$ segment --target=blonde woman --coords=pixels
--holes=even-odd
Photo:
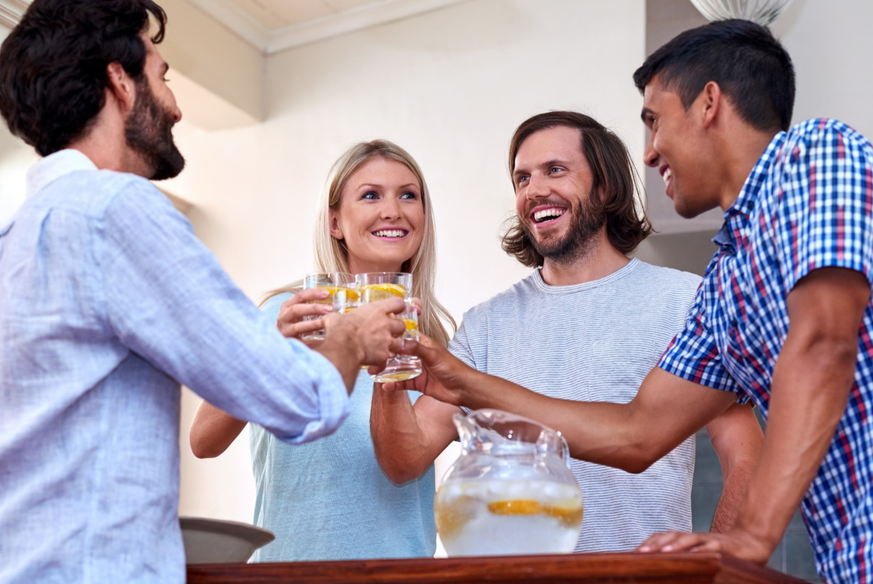
[[[335,434],[309,445],[287,446],[260,427],[251,425],[251,450],[256,487],[255,524],[276,533],[276,540],[257,552],[255,561],[292,561],[433,556],[436,536],[433,516],[434,480],[433,466],[417,478],[397,486],[378,467],[369,428],[373,384],[366,372],[360,374],[351,397],[351,414]],[[409,154],[391,142],[379,140],[355,145],[334,164],[319,207],[315,233],[315,270],[321,272],[412,272],[415,296],[421,300],[421,330],[445,346],[450,336],[440,320],[456,323],[434,297],[435,245],[433,213],[426,184],[419,167]],[[268,293],[261,310],[273,317],[284,337],[295,338],[319,327],[318,321],[303,321],[303,316],[327,312],[329,307],[306,303],[327,294],[320,290],[301,290],[299,281]],[[246,424],[203,402],[197,413],[190,431],[191,446],[197,457],[213,457],[222,453],[240,433]]]

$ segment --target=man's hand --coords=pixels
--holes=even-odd
[[[386,361],[400,351],[402,344],[400,337],[406,330],[404,322],[392,315],[402,313],[405,309],[404,299],[392,298],[363,305],[344,315],[329,314],[322,321],[325,331],[325,341],[315,348],[335,365],[343,377],[350,393],[354,385],[360,366],[371,365],[383,369]]]
[[[390,382],[383,384],[382,389],[386,391],[401,390],[414,390],[445,403],[453,405],[464,405],[462,402],[466,379],[475,371],[456,358],[445,348],[425,335],[420,334],[418,343],[407,342],[404,347],[403,353],[412,353],[421,359],[423,366],[423,373],[416,378],[402,382]]]
[[[279,315],[277,319],[277,327],[284,337],[299,339],[303,334],[320,330],[324,326],[322,320],[303,320],[307,316],[324,316],[332,311],[332,306],[328,304],[308,304],[313,301],[324,300],[330,295],[326,290],[313,288],[303,290],[293,296],[281,305]]]
[[[771,545],[766,542],[760,541],[750,533],[740,529],[734,529],[726,533],[699,533],[669,532],[657,534],[650,537],[639,546],[636,551],[642,553],[665,552],[718,552],[727,554],[740,559],[763,565],[769,560],[771,553]]]

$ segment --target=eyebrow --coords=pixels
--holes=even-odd
[[[365,183],[361,185],[360,184],[359,188],[369,187],[371,188],[375,187],[376,188],[382,188],[384,185],[373,183]],[[400,188],[407,188],[412,187],[419,188],[419,185],[415,183],[408,183],[399,187]]]

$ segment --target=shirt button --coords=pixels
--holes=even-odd
[[[733,328],[737,328],[738,324],[737,318],[736,320],[735,318],[731,320],[731,327]]]

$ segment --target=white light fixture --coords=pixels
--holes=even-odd
[[[739,18],[752,21],[763,26],[767,26],[777,18],[791,2],[791,0],[691,0],[692,3],[704,17],[711,21]]]

